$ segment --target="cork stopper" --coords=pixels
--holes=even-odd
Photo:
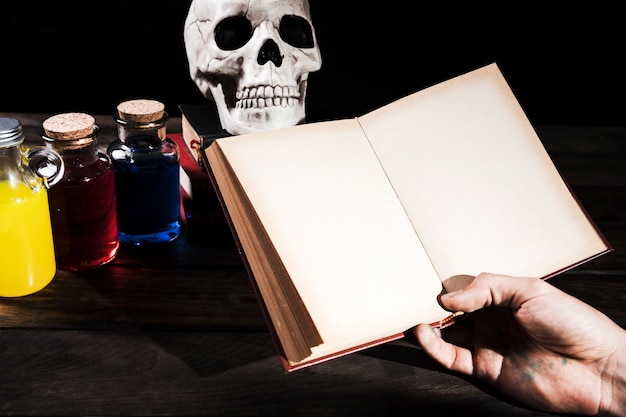
[[[156,100],[142,99],[124,101],[117,106],[117,110],[120,118],[128,122],[139,123],[148,123],[157,121],[163,118],[164,114],[164,104]]]
[[[52,139],[59,140],[74,140],[87,137],[94,133],[95,123],[95,119],[91,115],[83,113],[65,113],[52,116],[43,122],[43,126],[46,136]]]

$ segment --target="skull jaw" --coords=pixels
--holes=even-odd
[[[301,123],[305,121],[304,110],[297,112],[276,107],[259,110],[245,109],[235,109],[222,111],[218,104],[218,111],[222,126],[228,133],[235,135],[250,133],[271,129],[293,126]]]
[[[245,106],[230,105],[225,97],[220,84],[218,86],[211,89],[211,94],[217,108],[221,124],[223,129],[230,134],[234,135],[238,135],[266,130],[292,126],[302,123],[306,121],[306,116],[304,102],[305,97],[303,93],[298,100],[290,99],[288,103],[283,100],[277,99],[276,101],[266,100],[267,104],[262,104],[259,106],[246,108]],[[306,91],[306,81],[301,87],[300,91]]]

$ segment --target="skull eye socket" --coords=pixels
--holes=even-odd
[[[218,23],[214,32],[216,45],[223,50],[235,50],[243,46],[251,39],[253,31],[251,22],[243,16],[233,16],[226,18],[219,23]]]
[[[291,15],[284,15],[280,22],[279,32],[282,39],[289,44],[298,48],[310,48],[314,47],[314,41],[311,27],[308,21],[299,16]]]

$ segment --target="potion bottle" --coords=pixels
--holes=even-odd
[[[95,268],[110,263],[117,255],[119,248],[113,168],[109,157],[98,149],[97,135],[99,131],[93,116],[85,113],[62,113],[50,117],[43,122],[44,132],[41,136],[46,146],[58,152],[64,160],[65,172],[61,181],[49,193],[49,202],[56,258],[58,268],[70,270],[79,270]]]
[[[53,279],[56,273],[56,265],[47,191],[63,177],[64,165],[60,155],[43,147],[26,148],[23,144],[25,138],[21,123],[13,118],[0,117],[0,297],[15,297],[29,295],[46,287]]]
[[[138,99],[123,102],[118,105],[115,120],[117,124],[118,138],[108,146],[107,152],[111,159],[114,167],[119,235],[120,242],[127,245],[138,246],[171,242],[181,236],[182,224],[180,205],[180,157],[178,145],[167,137],[166,127],[168,116],[162,103],[156,100]]]

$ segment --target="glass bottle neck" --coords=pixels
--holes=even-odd
[[[63,159],[66,169],[70,169],[90,164],[96,162],[99,157],[98,146],[97,141],[95,136],[90,136],[78,139],[70,140],[58,140],[45,136],[41,136],[45,143],[46,148],[57,151]]]
[[[28,185],[33,189],[40,189],[42,186],[42,180],[30,170],[24,158],[26,151],[20,143],[13,146],[0,147],[0,181],[8,181],[14,183],[20,182]]]
[[[165,140],[167,134],[166,127],[169,116],[165,111],[162,118],[155,121],[142,123],[123,120],[122,118],[116,116],[115,119],[117,125],[118,137],[123,143],[128,138],[139,136],[154,136],[160,138],[161,141]]]
[[[22,157],[23,153],[21,144],[7,147],[0,147],[0,180],[5,179],[10,172],[16,172],[23,169],[22,164]]]
[[[80,159],[82,160],[97,159],[98,155],[98,147],[95,139],[88,142],[84,142],[79,145],[72,144],[73,141],[52,141],[45,144],[47,148],[55,150],[60,154],[66,162],[71,159]]]

